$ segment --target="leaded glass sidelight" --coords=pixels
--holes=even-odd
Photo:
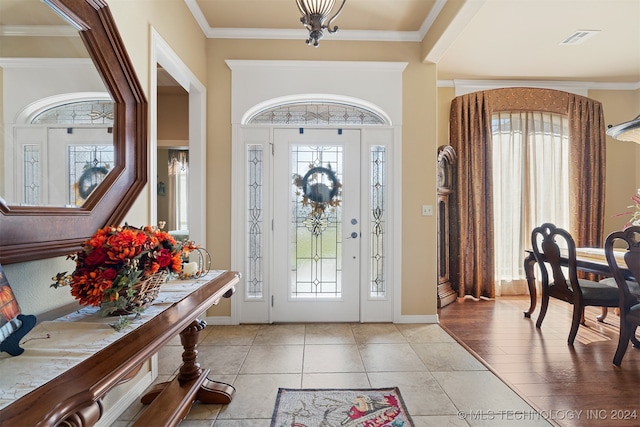
[[[386,194],[386,151],[384,146],[372,146],[370,152],[370,174],[371,178],[370,185],[370,221],[371,225],[370,236],[371,245],[370,258],[370,287],[369,296],[372,298],[381,298],[386,297],[385,264],[385,242],[386,208],[385,204]]]
[[[264,151],[262,145],[248,145],[247,150],[247,210],[248,262],[246,282],[246,293],[245,297],[249,299],[262,299],[264,296],[263,281],[263,242],[264,218],[263,187],[264,183],[263,158]]]
[[[291,213],[291,253],[290,290],[289,295],[291,299],[314,298],[342,298],[342,218],[341,191],[343,171],[343,148],[339,146],[326,146],[314,147],[296,146],[291,148],[291,169],[293,180],[290,193]]]
[[[42,155],[40,145],[26,144],[23,147],[24,170],[23,183],[24,181],[23,196],[24,203],[28,205],[38,205],[42,204],[41,192],[42,188],[42,163],[41,159]]]

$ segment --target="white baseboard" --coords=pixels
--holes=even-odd
[[[209,325],[223,325],[227,326],[236,324],[232,322],[232,320],[231,316],[208,316],[204,318],[204,319],[208,326]]]
[[[418,323],[428,323],[426,324],[435,323],[435,324],[439,323],[438,315],[436,314],[434,315],[401,315],[395,323],[401,324]]]
[[[437,314],[433,315],[405,315],[401,316],[395,323],[401,324],[418,323],[439,323],[438,315]],[[224,326],[234,325],[231,316],[209,316],[204,318],[208,326],[209,325],[226,325]]]

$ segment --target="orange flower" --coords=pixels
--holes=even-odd
[[[61,273],[56,276],[54,286],[71,285],[71,293],[81,304],[98,306],[105,302],[119,304],[128,290],[132,290],[134,285],[155,273],[161,271],[177,274],[181,271],[183,258],[192,250],[198,248],[192,243],[178,244],[172,236],[167,233],[149,226],[138,228],[126,225],[122,226],[106,226],[96,231],[92,237],[85,241],[81,250],[67,257],[76,261],[76,270],[71,274]]]

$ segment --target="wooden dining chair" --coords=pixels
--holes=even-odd
[[[640,324],[640,286],[637,282],[640,278],[640,226],[633,226],[621,231],[613,232],[606,238],[604,248],[608,264],[619,290],[620,330],[618,345],[613,360],[613,365],[620,366],[627,349],[630,340],[635,347],[640,349],[640,343],[635,334],[636,330]],[[625,276],[618,263],[614,249],[617,242],[623,242],[626,246],[624,256],[624,261],[632,277]]]
[[[574,240],[569,232],[550,223],[546,223],[533,229],[531,238],[534,255],[541,272],[542,292],[542,304],[536,327],[540,328],[547,312],[550,296],[573,305],[572,322],[567,344],[573,345],[580,324],[583,316],[583,311],[586,306],[618,307],[619,303],[618,291],[616,287],[585,279],[578,279],[576,264],[576,248]],[[551,271],[546,270],[548,265]]]

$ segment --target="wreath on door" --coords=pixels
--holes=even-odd
[[[323,213],[328,206],[335,207],[339,206],[341,201],[340,199],[342,186],[330,164],[326,167],[318,166],[310,166],[309,170],[303,177],[295,173],[293,182],[299,189],[297,194],[302,196],[302,204],[305,206],[311,206],[312,212]]]
[[[105,167],[100,167],[96,166],[87,168],[81,175],[78,180],[77,185],[79,195],[84,199],[87,199],[94,190],[104,179],[109,172],[109,170]]]

